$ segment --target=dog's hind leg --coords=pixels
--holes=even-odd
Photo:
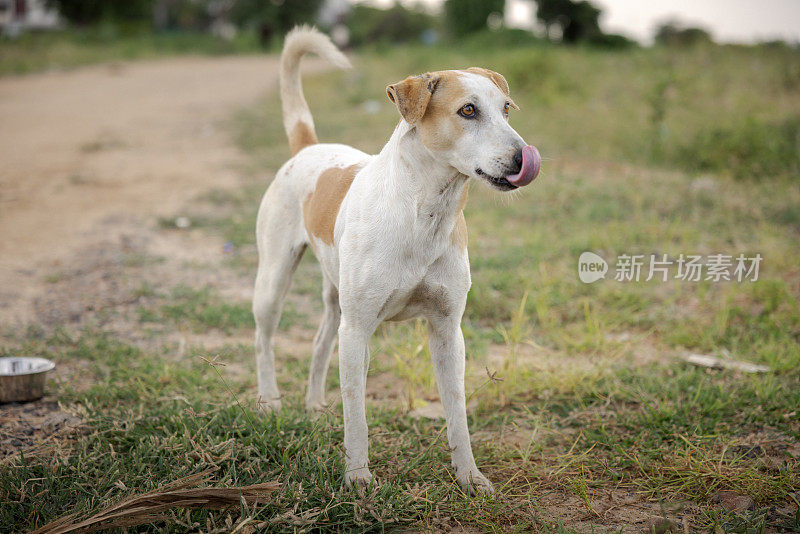
[[[284,299],[288,291],[294,273],[307,245],[280,234],[275,228],[267,225],[266,235],[259,235],[259,263],[254,292],[253,311],[256,326],[255,337],[255,350],[258,380],[259,407],[266,410],[279,410],[282,405],[276,379],[273,345],[273,337],[279,323]]]
[[[327,276],[323,275],[323,294],[324,309],[323,318],[314,338],[313,355],[310,370],[308,389],[306,397],[306,409],[311,410],[318,410],[325,407],[325,383],[334,344],[339,326],[341,314],[339,304],[338,291],[334,285],[328,280]]]

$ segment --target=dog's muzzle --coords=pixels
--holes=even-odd
[[[509,183],[517,187],[521,187],[527,185],[531,182],[538,176],[541,166],[541,157],[537,148],[531,145],[528,145],[521,148],[514,156],[514,160],[520,170],[516,174],[507,175],[505,178]]]
[[[529,184],[537,177],[541,167],[541,157],[537,149],[533,146],[527,145],[518,150],[513,157],[514,167],[510,167],[506,172],[509,172],[503,177],[492,176],[479,168],[475,169],[476,174],[482,177],[494,187],[503,191],[510,191]]]

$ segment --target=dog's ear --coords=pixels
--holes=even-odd
[[[441,77],[431,74],[425,74],[418,76],[411,76],[400,82],[390,85],[386,88],[388,97],[397,107],[401,115],[408,123],[413,124],[419,121],[424,115],[432,94],[433,94]]]
[[[501,91],[505,96],[509,97],[509,102],[514,109],[519,109],[517,105],[510,98],[510,93],[509,86],[504,76],[494,71],[488,69],[477,67],[470,67],[465,71],[475,74],[486,77],[494,83]]]

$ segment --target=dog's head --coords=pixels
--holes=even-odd
[[[446,162],[461,173],[484,181],[497,190],[509,191],[530,183],[539,172],[541,161],[537,148],[527,145],[521,137],[508,123],[509,108],[519,109],[510,97],[508,84],[503,76],[491,70],[473,67],[465,70],[438,71],[410,77],[387,87],[388,98],[396,105],[404,120],[416,128],[425,147],[439,159]]]

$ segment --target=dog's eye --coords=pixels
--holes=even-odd
[[[459,109],[458,114],[465,118],[474,118],[476,114],[476,109],[474,105],[470,104],[466,104]]]
[[[504,112],[507,116],[508,115],[510,107],[510,103],[508,102],[506,102],[504,106]]]

